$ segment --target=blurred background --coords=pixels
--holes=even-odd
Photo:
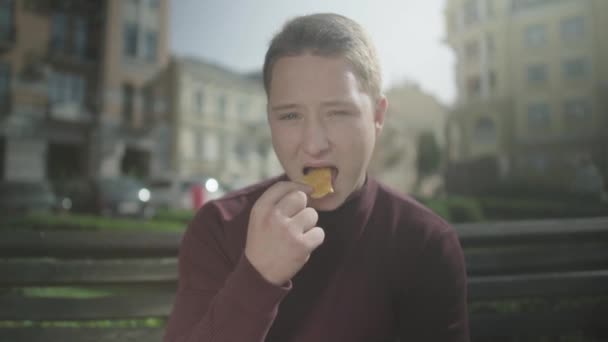
[[[150,218],[178,212],[190,214],[205,201],[282,172],[272,149],[267,125],[261,67],[269,39],[289,17],[307,13],[329,11],[346,15],[366,26],[377,45],[383,66],[384,88],[390,103],[385,131],[379,141],[370,172],[401,192],[411,194],[452,222],[605,215],[608,166],[608,44],[602,33],[608,32],[608,2],[601,0],[447,0],[419,1],[310,1],[294,4],[274,0],[229,2],[185,0],[0,0],[0,206],[11,213],[37,211],[84,213],[103,216],[124,215]]]
[[[383,68],[383,88],[390,102],[386,121],[369,172],[402,193],[411,194],[453,224],[463,245],[469,284],[469,309],[473,341],[608,341],[608,196],[608,1],[604,0],[237,0],[0,0],[0,341],[161,341],[176,289],[179,245],[183,231],[203,202],[283,172],[271,147],[260,68],[270,39],[290,17],[315,12],[337,12],[362,23],[376,43]],[[584,337],[597,326],[604,339]]]

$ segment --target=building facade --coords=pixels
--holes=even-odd
[[[384,127],[376,147],[370,167],[370,172],[387,184],[400,191],[428,197],[436,195],[443,183],[441,173],[437,172],[432,175],[422,175],[418,173],[417,165],[420,137],[425,134],[429,134],[433,136],[440,150],[445,150],[445,137],[444,130],[447,118],[447,108],[432,95],[426,92],[414,83],[406,83],[394,86],[387,90],[386,94],[389,104]]]
[[[171,99],[167,111],[168,143],[165,158],[166,162],[157,177],[178,177],[184,179],[197,179],[214,178],[231,190],[281,173],[282,169],[272,149],[269,129],[266,116],[266,96],[260,78],[243,75],[199,59],[183,57],[177,57],[172,59],[166,71],[160,78],[157,84],[168,93],[167,98]]]
[[[468,161],[489,156],[497,158],[501,176],[516,177],[533,174],[543,175],[568,170],[581,158],[590,157],[606,171],[608,167],[608,143],[606,131],[608,127],[608,44],[603,36],[608,30],[608,2],[600,0],[448,0],[445,14],[447,31],[446,41],[456,56],[455,72],[457,87],[457,100],[447,127],[449,158],[451,162]],[[570,176],[563,174],[563,181]]]
[[[0,179],[15,180],[37,180],[92,176],[111,176],[135,170],[140,173],[147,173],[146,159],[152,159],[129,150],[139,147],[150,153],[154,145],[149,143],[152,120],[143,100],[145,85],[167,63],[168,0],[40,1],[3,0],[0,4]]]

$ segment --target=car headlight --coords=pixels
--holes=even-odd
[[[62,209],[67,210],[71,209],[72,205],[72,202],[70,198],[63,198],[61,202],[61,205]]]
[[[147,202],[150,200],[151,194],[149,190],[145,188],[143,188],[139,190],[138,195],[139,200],[140,200],[143,202]]]

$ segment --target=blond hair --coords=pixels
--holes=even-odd
[[[327,13],[321,13],[297,17],[287,22],[279,33],[274,36],[265,57],[263,72],[263,78],[266,94],[270,95],[270,85],[272,77],[272,68],[279,58],[289,56],[296,56],[308,53],[315,55],[327,57],[344,57],[350,64],[363,90],[375,98],[380,97],[381,87],[381,72],[376,50],[370,38],[361,25],[351,19],[337,14]]]

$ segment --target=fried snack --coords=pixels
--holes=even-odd
[[[318,199],[323,197],[329,194],[334,192],[332,185],[332,174],[330,168],[317,168],[319,169],[314,169],[307,173],[301,180],[304,183],[314,188],[314,192],[309,196],[314,199]]]

